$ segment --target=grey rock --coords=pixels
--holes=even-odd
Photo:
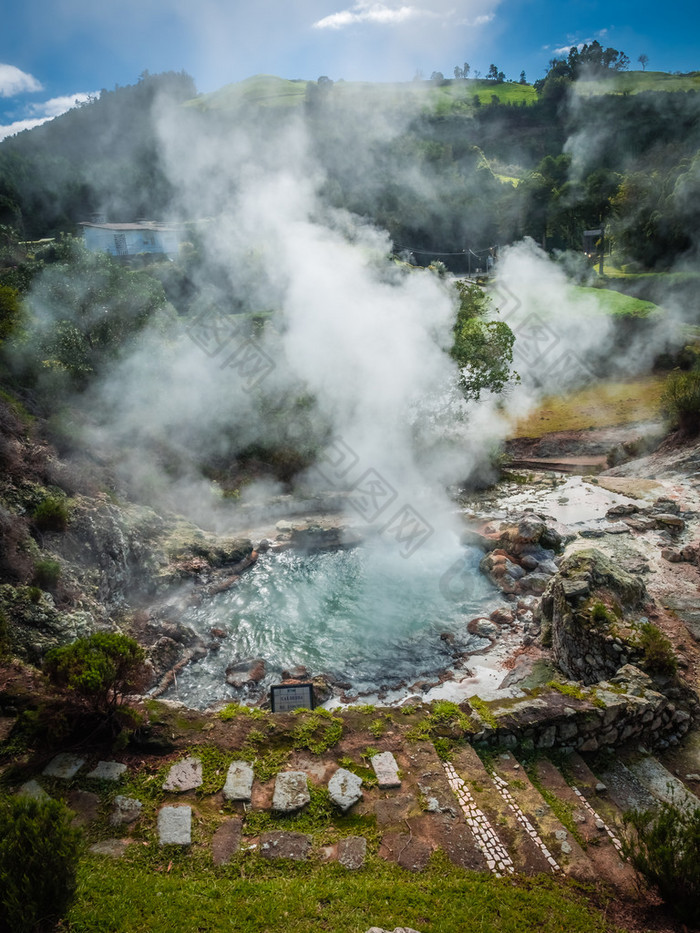
[[[366,857],[367,843],[365,837],[352,836],[342,838],[338,844],[337,855],[339,864],[348,869],[353,870],[361,868],[364,863]]]
[[[372,756],[371,760],[373,769],[378,780],[378,784],[380,788],[391,788],[401,786],[401,781],[398,774],[398,766],[392,753],[388,751]]]
[[[110,817],[110,823],[114,826],[134,822],[140,817],[143,805],[138,799],[132,798],[122,795],[117,795],[114,800],[114,809]]]
[[[225,784],[223,790],[224,797],[228,800],[243,801],[251,801],[252,789],[254,777],[254,772],[252,766],[246,761],[239,760],[232,763],[229,767]]]
[[[363,781],[359,776],[344,768],[338,768],[329,781],[328,785],[328,789],[332,802],[342,810],[346,811],[361,799],[362,795],[361,786]]]
[[[174,764],[171,768],[167,778],[163,785],[163,790],[174,792],[183,792],[195,789],[203,784],[202,769],[202,764],[201,760],[193,757],[189,757]]]
[[[87,774],[87,778],[111,781],[119,781],[122,776],[127,769],[125,764],[114,761],[99,761],[94,769]]]
[[[32,780],[25,782],[17,791],[18,795],[32,798],[38,800],[48,800],[50,797],[37,781],[32,779]]]
[[[662,513],[653,515],[656,523],[673,530],[681,530],[685,528],[685,521],[678,515],[671,513]]]
[[[276,777],[272,805],[273,810],[281,812],[292,812],[301,808],[310,802],[310,795],[308,787],[308,781],[306,773],[301,771],[280,772]]]
[[[191,808],[187,806],[167,806],[162,808],[158,814],[157,823],[159,845],[191,845]]]
[[[70,753],[60,753],[44,768],[43,775],[68,780],[75,776],[75,775],[85,763],[85,759]]]

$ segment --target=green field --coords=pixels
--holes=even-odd
[[[659,306],[651,302],[629,296],[616,290],[594,287],[572,286],[572,296],[575,303],[577,299],[582,300],[593,298],[597,303],[601,312],[609,315],[640,318],[646,317],[655,312],[661,313]]]
[[[475,94],[482,104],[489,104],[495,95],[501,103],[532,103],[538,98],[533,86],[507,82],[500,84],[484,80],[469,79],[438,87],[428,82],[379,83],[339,81],[333,84],[333,93],[349,100],[354,94],[365,101],[370,94],[376,101],[414,100],[422,104],[431,104],[437,112],[449,112],[461,104],[472,107]],[[200,96],[186,104],[204,110],[226,110],[248,105],[272,108],[301,106],[305,101],[307,80],[289,80],[270,75],[258,75],[240,82],[227,85],[212,93]]]
[[[700,90],[700,72],[695,72],[679,75],[650,71],[644,72],[636,71],[614,73],[609,77],[601,80],[579,81],[575,83],[575,90],[578,95],[587,97],[613,93],[618,94],[636,94],[647,91],[667,92]]]
[[[538,98],[533,85],[511,82],[497,83],[487,80],[473,79],[452,80],[442,85],[435,85],[429,81],[382,83],[336,81],[332,86],[334,94],[350,99],[354,94],[365,100],[369,94],[377,101],[415,100],[419,103],[431,105],[438,114],[451,112],[455,109],[472,109],[477,96],[482,105],[489,104],[495,96],[502,104],[533,104]],[[225,86],[216,91],[189,101],[187,105],[206,110],[221,110],[236,109],[242,106],[259,106],[269,108],[287,108],[300,106],[304,103],[308,81],[304,79],[285,79],[270,75],[257,75],[243,81]],[[578,81],[575,85],[576,93],[585,97],[607,94],[635,94],[645,91],[677,91],[700,90],[700,71],[678,76],[662,72],[616,72],[604,80]]]

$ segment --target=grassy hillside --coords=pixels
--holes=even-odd
[[[454,81],[438,86],[428,82],[380,83],[338,81],[333,86],[334,93],[344,96],[359,94],[365,97],[370,94],[375,98],[393,99],[398,95],[405,97],[411,96],[433,106],[438,113],[445,111],[450,112],[461,100],[471,106],[476,95],[482,104],[488,104],[495,95],[501,103],[533,103],[538,98],[533,86],[514,83],[496,84],[490,81],[470,79],[465,81]],[[217,110],[235,109],[243,105],[255,105],[265,107],[293,107],[303,104],[306,94],[307,80],[290,80],[268,75],[258,75],[240,82],[227,85],[214,92],[198,97],[187,104],[205,110]]]
[[[587,97],[613,93],[618,94],[637,94],[642,92],[655,91],[668,92],[700,90],[700,72],[693,72],[686,74],[674,74],[650,71],[646,72],[636,71],[617,72],[602,80],[578,81],[575,86],[578,95]]]
[[[532,85],[509,82],[498,84],[484,79],[450,80],[438,86],[428,81],[385,83],[353,82],[338,81],[333,84],[335,93],[351,95],[359,93],[388,98],[411,95],[432,105],[438,113],[451,111],[462,102],[472,107],[477,96],[481,104],[489,104],[495,96],[500,103],[529,105],[537,101],[537,93]],[[207,110],[235,109],[243,105],[255,105],[265,107],[292,107],[302,105],[305,99],[308,81],[304,79],[285,79],[270,75],[257,75],[243,81],[227,85],[216,91],[191,100],[188,105]],[[604,80],[580,81],[576,83],[576,93],[585,97],[607,94],[635,94],[646,91],[677,91],[700,90],[700,72],[678,75],[661,72],[616,72]]]

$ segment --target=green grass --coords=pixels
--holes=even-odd
[[[284,107],[294,107],[303,104],[306,92],[306,81],[292,81],[269,75],[257,75],[240,82],[226,85],[216,91],[199,97],[186,104],[203,110],[218,110],[235,109],[241,106]]]
[[[617,317],[624,317],[643,318],[661,310],[657,305],[650,301],[635,298],[615,290],[595,287],[574,286],[572,289],[574,302],[591,298],[595,300],[601,313]]]
[[[636,94],[647,91],[668,92],[700,90],[700,72],[693,72],[681,75],[675,75],[663,72],[647,71],[631,71],[617,73],[603,80],[581,81],[577,82],[575,86],[576,93],[580,96],[587,97],[596,96],[604,94]]]
[[[484,80],[471,79],[437,87],[428,82],[378,83],[337,81],[331,91],[338,100],[357,98],[370,98],[374,104],[389,104],[403,100],[416,102],[430,107],[438,113],[449,112],[464,105],[472,109],[474,96],[478,96],[482,104],[489,104],[495,95],[501,103],[534,103],[538,97],[532,86],[509,82],[498,84]],[[257,106],[267,108],[292,108],[302,106],[305,102],[307,80],[289,80],[270,75],[257,75],[240,82],[226,85],[218,90],[187,102],[186,106],[207,110],[226,110],[246,106]]]
[[[159,866],[144,865],[128,854],[116,863],[107,858],[85,858],[80,866],[77,899],[69,914],[67,928],[70,933],[216,933],[229,930],[238,933],[329,933],[361,933],[374,924],[389,930],[405,925],[427,933],[529,933],[552,933],[563,930],[573,933],[611,933],[602,911],[591,905],[574,885],[545,878],[514,880],[464,872],[451,866],[442,856],[434,857],[426,872],[416,875],[372,857],[363,869],[350,873],[337,864],[321,865],[314,861],[272,863],[246,854],[222,869],[206,868],[203,859],[194,860],[178,853],[163,853]]]

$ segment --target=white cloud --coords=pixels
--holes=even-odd
[[[87,101],[91,97],[95,94],[81,92],[76,94],[57,97],[44,102],[32,104],[30,110],[38,116],[51,119],[62,114],[68,110]]]
[[[482,25],[487,24],[492,21],[495,17],[495,13],[491,13],[477,16],[472,25]]]
[[[29,74],[12,65],[0,63],[0,97],[11,97],[20,93],[41,91],[43,89],[41,84],[36,78]]]
[[[50,99],[46,101],[31,104],[28,109],[28,116],[24,119],[18,120],[4,126],[0,125],[0,141],[23,131],[35,128],[59,116],[75,106],[88,100],[88,99],[95,94],[81,92],[74,94]]]
[[[413,6],[389,6],[380,2],[367,2],[367,0],[360,0],[351,9],[343,10],[320,19],[313,24],[314,28],[321,29],[340,29],[350,25],[361,23],[367,23],[383,25],[391,25],[400,24],[421,17],[431,17],[435,15],[429,11]]]
[[[41,119],[29,119],[17,121],[4,126],[0,126],[0,141],[8,137],[16,134],[28,129],[31,129],[45,122],[47,118]]]

